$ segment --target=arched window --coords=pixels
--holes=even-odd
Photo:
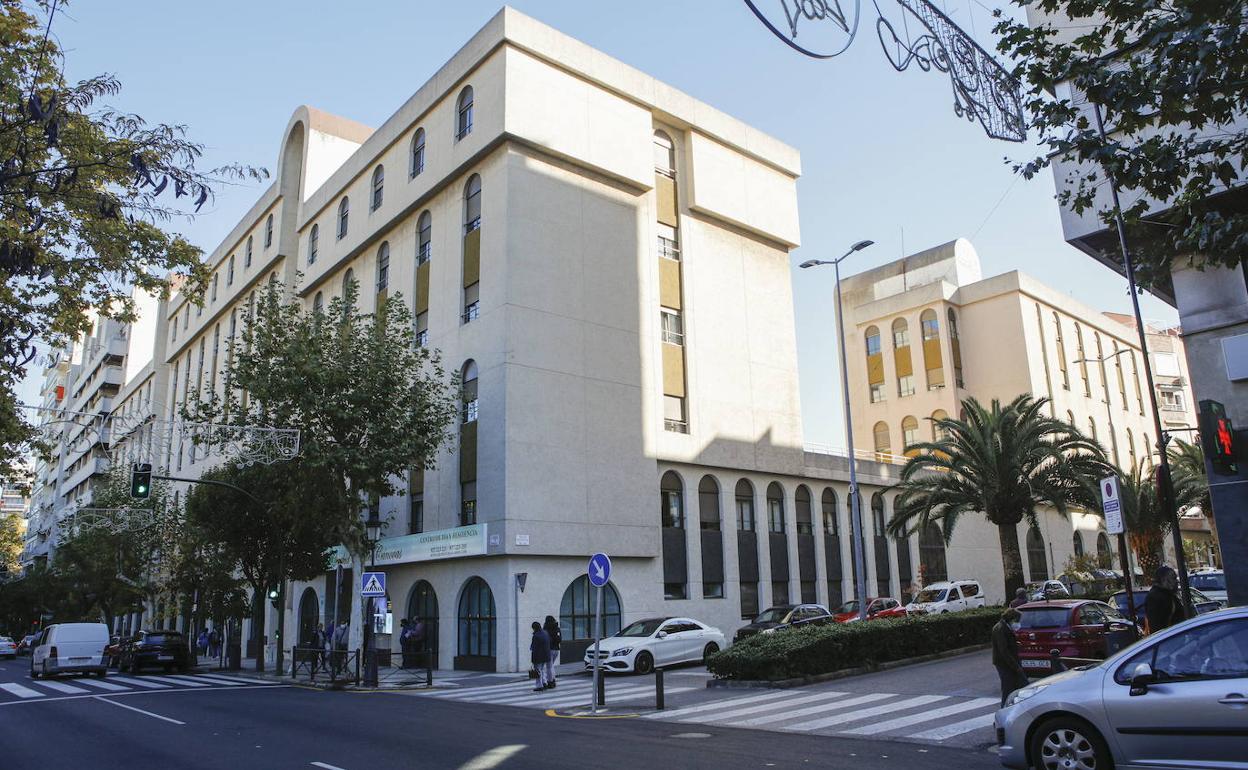
[[[782,487],[776,482],[770,482],[767,491],[768,523],[770,532],[781,534],[786,531],[783,492]]]
[[[593,626],[596,600],[596,590],[591,586],[587,575],[581,575],[569,584],[562,597],[559,614],[560,628],[564,643],[576,640],[591,640],[595,638]],[[602,621],[604,636],[613,636],[622,628],[622,612],[618,592],[612,583],[608,582],[603,588],[603,606]],[[576,659],[572,656],[564,656],[565,660]]]
[[[495,604],[491,589],[483,578],[474,576],[467,581],[461,593],[458,611],[458,648],[459,658],[456,662],[456,668],[487,668],[493,670],[494,660],[484,661],[478,659],[485,658],[493,659],[496,655],[497,623]]]
[[[310,230],[309,239],[309,243],[307,261],[309,265],[314,264],[317,258],[319,249],[319,224],[314,224]]]
[[[437,595],[432,585],[424,579],[417,581],[409,594],[407,605],[407,616],[412,622],[419,621],[424,624],[424,638],[416,644],[415,652],[432,654],[430,660],[418,659],[418,665],[428,664],[436,668],[439,634],[439,612]]]
[[[1096,545],[1098,566],[1103,569],[1108,569],[1112,567],[1113,559],[1113,555],[1109,539],[1106,533],[1102,531],[1097,534]]]
[[[821,497],[821,509],[824,531],[826,535],[835,536],[839,536],[839,522],[837,516],[837,496],[835,492],[832,488],[825,488]]]
[[[885,422],[881,421],[876,423],[873,429],[874,449],[877,455],[887,455],[891,454],[891,445],[888,426]]]
[[[246,243],[245,252],[244,267],[246,268],[250,267],[252,263],[253,247],[253,237],[249,236]]]
[[[376,289],[379,294],[387,290],[388,284],[388,280],[390,260],[390,248],[388,242],[383,242],[378,250],[377,261]]]
[[[683,486],[679,477],[674,471],[667,471],[661,479],[661,526],[665,528],[684,529],[685,523],[683,493]]]
[[[960,341],[956,315],[953,308],[947,308],[947,317],[952,356],[956,387],[964,387],[961,355],[960,354]]]
[[[316,314],[323,314],[324,310],[324,298],[322,292],[318,291],[315,296],[313,306],[313,312]]]
[[[418,220],[418,229],[416,261],[418,266],[429,261],[431,257],[431,235],[432,217],[430,211],[424,211],[420,216]]]
[[[1122,361],[1122,352],[1117,341],[1115,341],[1113,357],[1115,361],[1115,367],[1117,376],[1118,386],[1123,411],[1127,411],[1129,408],[1127,401],[1127,394],[1125,380],[1124,369]]]
[[[886,525],[885,500],[882,492],[876,491],[871,498],[871,505],[873,532],[876,537],[886,537]]]
[[[1089,435],[1094,441],[1098,441],[1098,435],[1095,420],[1093,417],[1089,417]]]
[[[236,258],[234,254],[231,254],[228,261],[227,282],[227,287],[232,285],[234,278]]]
[[[384,197],[384,166],[378,165],[375,169],[372,176],[370,206],[370,210],[375,211],[381,207]]]
[[[880,330],[874,325],[868,327],[864,334],[865,338],[866,352],[868,356],[879,354],[881,351]]]
[[[1026,537],[1027,560],[1028,560],[1030,580],[1035,581],[1047,580],[1049,575],[1047,561],[1045,544],[1039,529],[1033,526],[1029,528]]]
[[[412,178],[416,177],[424,170],[425,164],[425,133],[423,128],[418,128],[414,135],[411,143],[410,164],[409,173]]]
[[[352,268],[348,268],[344,274],[342,289],[342,295],[344,302],[350,303],[350,297],[355,289],[355,280],[354,273]]]
[[[929,521],[919,529],[919,546],[921,581],[924,585],[947,580],[948,576],[944,538],[938,523]]]
[[[699,517],[700,529],[704,531],[721,531],[721,519],[719,507],[719,486],[714,477],[708,474],[703,477],[699,483]]]
[[[660,130],[656,130],[653,135],[654,153],[654,163],[656,172],[669,177],[675,177],[676,170],[674,143],[668,134]]]
[[[1103,350],[1103,344],[1099,332],[1094,331],[1094,340],[1096,347],[1097,358],[1099,365],[1099,371],[1102,385],[1103,397],[1105,403],[1109,405],[1110,401],[1109,380],[1107,374],[1106,361]]]
[[[915,392],[908,326],[906,320],[902,318],[894,319],[892,326],[895,372],[897,379],[899,397],[911,396]]]
[[[800,535],[813,535],[813,520],[812,501],[809,489],[804,485],[799,485],[795,491],[795,501],[796,533]]]
[[[869,399],[871,403],[877,403],[884,400],[884,375],[879,328],[873,325],[867,328],[864,333],[864,338],[867,361],[867,370],[869,390]]]
[[[461,398],[462,402],[461,417],[461,422],[465,424],[476,422],[478,418],[478,369],[474,360],[469,359],[463,366],[461,376]]]
[[[1136,448],[1134,438],[1130,428],[1126,428],[1126,435],[1130,470],[1134,475],[1137,465]]]
[[[1073,553],[1075,557],[1082,557],[1085,552],[1084,544],[1081,532],[1075,531],[1073,534],[1073,540],[1072,544],[1073,548]]]
[[[302,592],[299,604],[299,616],[298,641],[300,646],[311,646],[320,618],[320,607],[316,592],[313,588],[309,587]]]
[[[892,324],[893,344],[895,350],[909,347],[910,343],[909,339],[908,324],[904,318],[896,318]]]
[[[219,281],[219,273],[214,272],[212,277],[211,294],[211,301],[214,302],[217,300]]]
[[[1091,392],[1090,381],[1088,373],[1087,360],[1081,326],[1077,321],[1074,325],[1076,335],[1077,357],[1080,367],[1080,373],[1083,384],[1084,393],[1086,397],[1091,397]]]
[[[344,196],[340,201],[338,209],[338,217],[337,238],[341,239],[345,237],[348,231],[349,209],[349,198]]]
[[[932,436],[934,441],[945,441],[950,438],[948,429],[940,425],[940,421],[950,419],[948,414],[945,410],[939,409],[932,413],[931,417],[932,425]]]
[[[890,569],[886,529],[887,524],[886,501],[882,492],[877,491],[872,495],[871,502],[872,521],[874,536],[874,549],[877,596],[890,596]]]
[[[264,247],[268,248],[272,246],[273,238],[273,231],[274,219],[273,214],[269,214],[266,220],[264,235]]]
[[[1137,364],[1136,356],[1133,349],[1128,355],[1130,356],[1135,393],[1137,399],[1138,411],[1139,415],[1144,415],[1144,404],[1142,396],[1141,380]]]
[[[1064,389],[1069,390],[1070,386],[1067,357],[1062,330],[1061,319],[1057,312],[1053,312],[1053,317],[1055,332],[1056,349],[1058,358],[1059,369],[1062,376],[1062,385]]]
[[[466,86],[461,92],[457,101],[456,139],[461,139],[471,133],[473,126],[473,104],[474,94],[471,86]]]
[[[464,229],[466,234],[480,227],[481,211],[481,177],[474,173],[469,179],[464,190],[465,205],[464,210]]]
[[[724,598],[724,563],[719,484],[714,477],[708,474],[703,476],[698,485],[699,518],[703,589],[703,598]]]
[[[756,521],[754,505],[754,489],[748,480],[740,479],[735,488],[735,497],[737,520],[737,527],[739,531],[756,532]]]
[[[935,310],[930,308],[923,311],[920,315],[920,321],[923,344],[924,363],[928,390],[936,390],[944,387],[945,383],[942,352],[939,339],[939,319]]]
[[[911,449],[911,447],[919,442],[919,438],[918,434],[919,426],[917,419],[912,416],[906,416],[902,421],[901,427],[903,436],[903,451],[906,456],[913,456],[918,453],[918,449]]]

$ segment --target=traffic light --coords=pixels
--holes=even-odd
[[[1201,400],[1200,405],[1200,433],[1204,450],[1215,472],[1224,475],[1234,475],[1238,473],[1236,458],[1234,430],[1231,420],[1226,414],[1224,405],[1219,402],[1211,400]]]
[[[280,609],[279,604],[280,594],[277,588],[271,588],[268,593],[271,604],[274,609]]]
[[[150,496],[152,475],[152,467],[150,463],[135,463],[132,467],[131,492],[131,497],[138,499],[146,499]]]

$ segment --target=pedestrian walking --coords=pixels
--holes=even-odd
[[[555,666],[559,657],[561,641],[561,631],[559,623],[551,615],[547,615],[544,622],[543,629],[547,635],[549,643],[549,652],[548,659],[545,665],[545,689],[552,689],[556,687],[556,681]]]
[[[1177,592],[1178,582],[1176,570],[1167,565],[1161,565],[1156,572],[1154,582],[1147,595],[1145,603],[1146,633],[1154,633],[1186,619],[1186,610]]]
[[[215,627],[210,630],[208,635],[209,653],[210,657],[215,658],[219,657],[220,651],[220,635]]]
[[[321,647],[322,651],[321,658],[321,662],[322,668],[329,668],[332,663],[332,656],[335,627],[332,620],[327,626],[322,636]]]
[[[197,640],[197,654],[204,657],[208,651],[208,634],[206,628],[199,633]]]
[[[411,629],[409,619],[403,618],[400,622],[401,627],[400,636],[401,658],[401,668],[407,669],[411,666],[412,649],[411,648]]]
[[[531,625],[533,633],[531,643],[531,661],[538,674],[536,686],[532,689],[535,693],[546,689],[546,669],[549,664],[550,654],[550,639],[539,622],[533,621]]]
[[[1016,608],[1028,602],[1029,600],[1026,589],[1023,587],[1016,588],[1016,590],[1014,599],[1010,602],[1009,607],[1012,608]]]
[[[991,629],[992,661],[997,671],[1001,686],[1001,706],[1004,707],[1009,695],[1019,688],[1026,686],[1028,679],[1019,659],[1017,641],[1012,624],[1021,620],[1021,613],[1014,607],[1005,609],[1000,620]]]
[[[419,666],[423,662],[425,668],[432,668],[431,653],[425,649],[426,632],[426,625],[421,617],[412,619],[409,627],[410,631],[411,646],[414,664]]]
[[[333,637],[334,659],[334,669],[335,673],[342,671],[346,667],[347,653],[347,647],[349,639],[349,622],[344,621],[335,628]]]

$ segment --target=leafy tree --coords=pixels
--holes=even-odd
[[[1243,121],[1248,105],[1248,32],[1242,0],[1012,0],[1034,17],[1027,22],[1009,19],[998,22],[999,50],[1015,61],[1014,75],[1025,85],[1024,106],[1030,129],[1044,147],[1044,154],[1018,167],[1029,178],[1056,158],[1071,165],[1070,188],[1058,195],[1061,203],[1080,213],[1091,211],[1110,223],[1113,209],[1095,194],[1112,173],[1122,190],[1133,255],[1144,286],[1167,280],[1173,258],[1235,267],[1248,255],[1248,209],[1220,194],[1241,182],[1242,169],[1248,166],[1248,124]],[[1099,105],[1111,137],[1102,141],[1090,105]],[[1082,97],[1078,102],[1058,87],[1069,82]],[[1150,201],[1161,202],[1165,212],[1150,212]],[[1041,14],[1049,23],[1032,25]]]
[[[89,329],[88,310],[123,319],[131,317],[130,287],[160,292],[179,279],[184,291],[199,297],[209,274],[200,249],[179,235],[164,231],[161,226],[178,217],[192,217],[213,195],[214,188],[228,180],[265,178],[266,171],[235,165],[199,171],[202,146],[188,139],[185,126],[158,124],[98,104],[120,92],[120,83],[109,74],[71,83],[64,80],[65,56],[50,29],[57,9],[44,0],[0,2],[0,476],[14,472],[14,460],[32,438],[31,426],[17,410],[14,388],[34,354],[34,341],[58,342]]]
[[[24,543],[24,538],[20,519],[17,515],[0,516],[0,581],[7,576],[16,575],[20,569],[20,558]]]
[[[244,324],[227,376],[226,396],[192,405],[185,413],[193,419],[291,427],[301,430],[301,466],[320,486],[318,502],[338,512],[318,519],[325,537],[346,545],[354,556],[357,572],[366,550],[361,515],[368,506],[401,490],[398,483],[412,468],[432,468],[439,449],[451,439],[459,410],[456,377],[446,375],[437,352],[416,345],[412,316],[398,294],[383,300],[375,314],[362,314],[355,309],[359,288],[353,283],[323,311],[308,311],[299,299],[286,297],[273,282],[258,297],[255,317]],[[360,626],[358,595],[353,594],[352,629],[358,635]],[[275,473],[289,466],[275,465]]]
[[[1212,505],[1203,450],[1199,443],[1188,443],[1177,439],[1168,449],[1172,478],[1177,498],[1189,502],[1186,504],[1199,506],[1210,525],[1213,544],[1220,554],[1220,543],[1214,509]]]
[[[956,526],[963,514],[981,514],[998,529],[1007,597],[1024,584],[1017,529],[1023,520],[1036,527],[1038,507],[1051,507],[1065,517],[1071,507],[1099,508],[1097,482],[1106,467],[1102,448],[1069,424],[1042,413],[1049,399],[1037,399],[1023,394],[1004,406],[995,398],[987,409],[973,398],[962,401],[965,419],[948,418],[934,421],[942,439],[908,447],[918,452],[903,467],[894,513],[887,530],[896,537],[920,531],[928,522],[939,522],[947,544],[951,539]]]

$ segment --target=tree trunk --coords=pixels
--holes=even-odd
[[[998,524],[999,541],[1001,550],[1005,587],[1005,598],[1007,603],[1013,598],[1017,590],[1025,585],[1017,528],[1016,524]]]
[[[358,588],[361,584],[362,576],[364,569],[364,558],[351,553],[354,580],[356,585],[350,587],[349,647],[353,650],[363,648],[363,613],[362,600]]]
[[[255,670],[262,673],[265,669],[264,658],[264,641],[266,611],[264,604],[267,598],[263,589],[258,589],[253,586],[253,613],[252,617],[253,629],[252,635],[256,638],[258,646],[256,660]],[[241,640],[245,646],[247,640]]]
[[[1142,582],[1146,585],[1151,585],[1157,569],[1161,566],[1163,559],[1162,552],[1164,541],[1164,535],[1157,531],[1129,534],[1130,544],[1135,553],[1141,570],[1143,574]]]

